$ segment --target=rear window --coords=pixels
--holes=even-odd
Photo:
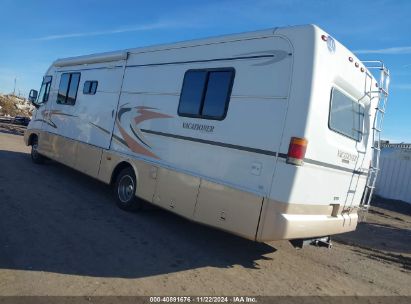
[[[363,132],[364,108],[360,103],[350,97],[349,97],[336,88],[333,88],[331,94],[331,102],[329,118],[329,128],[334,131],[350,138],[357,141],[361,141]]]

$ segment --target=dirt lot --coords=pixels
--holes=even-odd
[[[335,237],[333,249],[310,247],[295,251],[286,241],[258,244],[216,230],[192,223],[179,217],[153,207],[136,214],[126,213],[118,209],[112,201],[109,188],[95,180],[54,162],[48,162],[44,165],[33,165],[21,136],[0,132],[0,295],[407,295],[411,296],[411,216],[408,206],[402,207],[401,213],[378,207],[373,207],[365,223],[361,224],[356,232]]]

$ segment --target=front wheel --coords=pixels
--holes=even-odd
[[[118,175],[114,187],[114,193],[118,207],[124,210],[129,211],[135,211],[141,209],[143,203],[135,196],[136,188],[136,178],[134,172],[132,168],[124,168]]]
[[[31,158],[33,162],[37,164],[41,164],[44,163],[44,158],[38,151],[38,139],[36,138],[34,138],[32,142],[31,149]]]

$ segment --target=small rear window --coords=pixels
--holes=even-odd
[[[329,118],[329,128],[334,131],[350,138],[357,141],[361,141],[363,132],[364,108],[359,102],[346,95],[339,90],[333,87],[331,94],[331,102]]]

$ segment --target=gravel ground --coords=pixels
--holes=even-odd
[[[43,165],[32,164],[22,137],[6,130],[0,136],[0,295],[266,295],[411,295],[411,216],[401,208],[392,208],[373,207],[367,217],[367,222],[359,225],[357,231],[335,237],[333,249],[309,247],[297,251],[286,241],[263,243],[255,243],[194,223],[162,210],[150,206],[139,213],[126,213],[118,209],[113,202],[109,188],[104,184],[57,163],[50,161]]]

